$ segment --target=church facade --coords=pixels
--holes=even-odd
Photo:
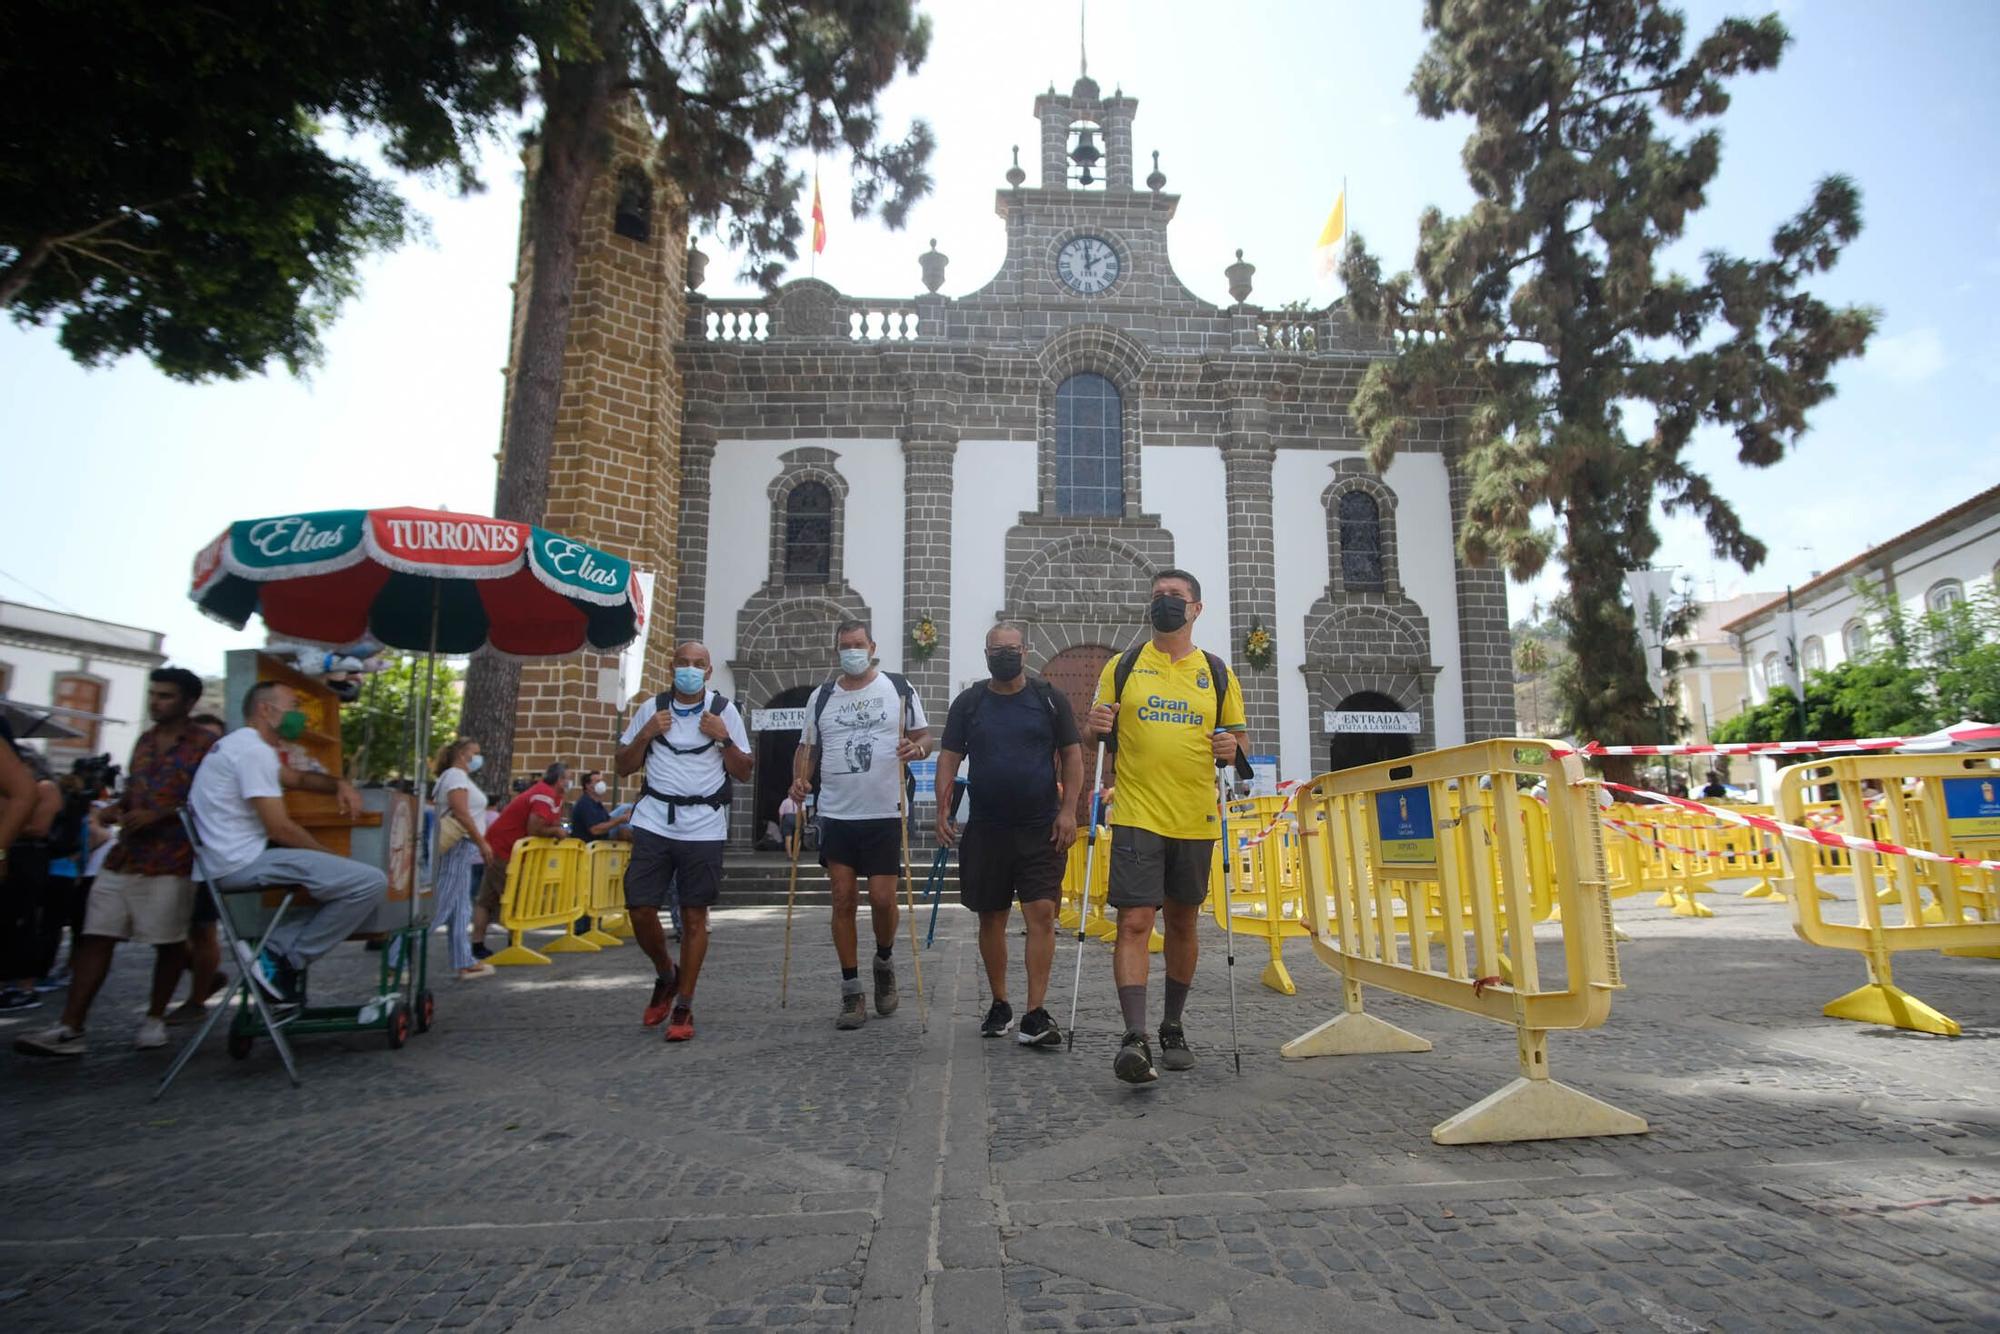
[[[702,297],[700,254],[668,255],[672,235],[630,248],[633,263],[681,280],[661,285],[656,356],[627,377],[679,411],[646,464],[672,468],[671,517],[650,524],[634,558],[660,571],[647,681],[666,635],[710,645],[718,687],[749,711],[795,708],[832,671],[835,625],[852,617],[872,624],[883,666],[910,676],[939,729],[952,694],[984,676],[983,635],[1001,619],[1025,627],[1029,664],[1082,702],[1105,660],[1142,636],[1152,573],[1181,566],[1201,579],[1204,605],[1196,642],[1231,661],[1243,683],[1251,746],[1291,779],[1356,762],[1505,734],[1515,726],[1505,589],[1498,570],[1467,568],[1453,554],[1465,503],[1452,419],[1427,420],[1383,476],[1369,467],[1346,408],[1368,364],[1394,347],[1339,306],[1313,314],[1266,312],[1248,304],[1250,265],[1228,266],[1234,306],[1209,305],[1184,287],[1168,260],[1168,230],[1178,205],[1157,168],[1138,181],[1132,133],[1138,102],[1085,80],[1037,98],[1039,185],[1017,161],[995,199],[1008,244],[999,272],[965,297],[941,297],[946,260],[934,246],[918,260],[924,293],[896,301],[858,298],[808,278],[751,300]],[[775,725],[760,735],[755,800],[740,792],[732,828],[744,840],[776,812],[797,733]],[[558,447],[557,467],[582,468],[608,446],[588,440]],[[1253,628],[1269,634],[1274,652],[1261,666],[1244,649]],[[911,637],[919,625],[936,633],[928,654]]]

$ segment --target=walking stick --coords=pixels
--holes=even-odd
[[[787,898],[787,908],[784,937],[783,967],[781,977],[781,1009],[787,1007],[788,999],[789,960],[798,868],[798,862],[807,820],[806,807],[802,804],[796,813],[790,852],[791,856]]]
[[[1099,743],[1096,756],[1091,791],[1090,814],[1084,882],[1082,887],[1076,936],[1077,947],[1072,989],[1072,1006],[1065,1051],[1073,1051],[1084,945],[1088,920],[1089,897],[1099,821],[1102,813],[1101,797],[1104,756],[1109,744]]]
[[[1231,909],[1236,851],[1230,837],[1228,810],[1228,769],[1225,762],[1217,761],[1218,799],[1223,849],[1223,921],[1229,994],[1230,1026],[1235,1073],[1240,1077],[1241,1065],[1237,1028],[1234,941],[1231,920]]]
[[[930,877],[927,883],[927,894],[930,899],[931,912],[924,947],[929,950],[934,944],[935,931],[944,883],[944,875],[951,849],[941,844],[934,858]],[[954,780],[950,816],[955,819],[968,785],[964,780]]]

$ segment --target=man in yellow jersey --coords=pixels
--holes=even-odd
[[[1112,970],[1126,1029],[1113,1069],[1119,1080],[1142,1084],[1157,1079],[1145,1027],[1149,943],[1156,917],[1164,907],[1166,995],[1159,1035],[1162,1064],[1169,1070],[1188,1070],[1196,1063],[1185,1036],[1181,1013],[1198,963],[1198,913],[1207,893],[1214,841],[1219,833],[1215,768],[1238,759],[1245,722],[1240,685],[1224,661],[1195,647],[1192,628],[1202,609],[1199,581],[1185,570],[1167,569],[1156,575],[1150,589],[1151,640],[1107,662],[1095,692],[1089,727],[1115,747],[1115,800],[1112,806],[1109,904],[1119,911]]]

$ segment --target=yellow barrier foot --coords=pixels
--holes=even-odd
[[[1280,1054],[1283,1059],[1300,1060],[1324,1056],[1429,1052],[1433,1047],[1429,1041],[1364,1012],[1347,1012],[1282,1045]]]
[[[598,928],[594,928],[581,934],[580,938],[595,944],[601,948],[620,946],[625,942],[616,935]]]
[[[1625,931],[1621,928],[1614,925],[1612,929],[1614,940],[1623,943],[1630,942],[1633,938]]]
[[[1655,901],[1654,906],[1671,908],[1677,904],[1677,896],[1671,892],[1661,894]]]
[[[1690,897],[1687,901],[1677,903],[1672,910],[1672,915],[1695,918],[1711,918],[1716,915],[1712,909]]]
[[[566,934],[557,938],[543,947],[545,951],[551,954],[562,953],[590,953],[599,952],[599,947],[589,940],[579,936]]]
[[[545,955],[530,949],[520,943],[512,943],[499,952],[491,954],[484,962],[498,966],[550,965],[554,962]]]
[[[1646,1120],[1554,1080],[1517,1077],[1507,1086],[1433,1128],[1433,1142],[1443,1145],[1455,1145],[1639,1134],[1649,1132]]]
[[[1743,892],[1742,897],[1746,899],[1771,899],[1783,897],[1767,882],[1762,882]]]
[[[1267,964],[1261,978],[1262,984],[1277,993],[1288,996],[1296,995],[1296,987],[1282,961],[1274,959]]]
[[[1101,919],[1097,919],[1084,929],[1086,936],[1094,939],[1107,940],[1115,938],[1116,934],[1116,927],[1114,923]]]
[[[1163,953],[1165,940],[1164,935],[1156,929],[1150,936],[1148,945],[1149,953],[1154,954]]]
[[[1960,1036],[1961,1029],[1957,1022],[1893,985],[1869,983],[1827,1004],[1822,1011],[1826,1017],[1887,1026],[1947,1036]]]

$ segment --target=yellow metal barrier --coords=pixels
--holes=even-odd
[[[1501,739],[1324,775],[1311,783],[1297,802],[1311,947],[1342,979],[1344,1013],[1283,1046],[1285,1058],[1428,1051],[1431,1043],[1364,1012],[1363,988],[1366,984],[1515,1027],[1521,1077],[1432,1129],[1436,1143],[1457,1144],[1644,1133],[1646,1121],[1549,1078],[1546,1037],[1551,1030],[1593,1028],[1603,1024],[1620,983],[1596,794],[1576,757],[1554,757],[1545,743]],[[1528,853],[1515,774],[1546,782],[1555,907],[1559,907],[1561,985],[1546,981],[1530,925],[1534,917]],[[1456,779],[1463,793],[1490,774],[1493,821],[1454,817],[1449,784]],[[1443,929],[1410,897],[1435,889]],[[1502,949],[1511,965],[1512,984],[1502,980]]]
[[[1115,940],[1118,914],[1107,902],[1110,876],[1112,830],[1107,823],[1096,830],[1098,842],[1093,863],[1088,856],[1089,827],[1084,827],[1068,851],[1058,913],[1058,924],[1063,930],[1074,933],[1083,903],[1083,882],[1087,864],[1091,875],[1088,899],[1089,920],[1084,927],[1086,936],[1108,942]],[[1150,953],[1162,953],[1165,937],[1156,926],[1149,941]]]
[[[524,934],[532,929],[571,928],[585,908],[587,887],[583,872],[584,842],[572,839],[524,838],[516,843],[511,853],[499,920],[510,936],[510,944],[487,960],[494,965],[545,965],[551,963],[547,953],[596,952],[598,945],[574,935],[564,935],[543,947],[547,954],[526,947]]]
[[[583,860],[587,886],[586,904],[592,926],[581,936],[601,947],[619,946],[632,935],[627,919],[623,881],[632,850],[629,843],[605,839],[589,843]]]
[[[1226,892],[1222,869],[1223,848],[1217,840],[1207,905],[1218,926],[1226,921],[1233,933],[1265,939],[1270,958],[1260,980],[1270,989],[1284,995],[1296,995],[1296,986],[1283,962],[1282,941],[1307,934],[1303,903],[1304,884],[1297,826],[1289,811],[1259,842],[1250,842],[1285,810],[1285,799],[1275,796],[1257,796],[1232,802],[1229,807],[1229,833],[1235,845],[1234,892],[1229,895],[1229,916],[1225,919],[1222,901]]]
[[[1957,1022],[1894,985],[1891,960],[1896,952],[1923,950],[2000,958],[2000,878],[1992,871],[1869,851],[1843,849],[1854,886],[1852,921],[1830,921],[1817,880],[1826,873],[1819,847],[1785,841],[1794,887],[1795,931],[1810,944],[1860,952],[1867,963],[1869,982],[1823,1007],[1825,1016],[1951,1036],[1962,1032]],[[1839,831],[1947,855],[1992,860],[2000,857],[2000,753],[1921,757],[1905,754],[1854,757],[1801,764],[1786,770],[1779,780],[1780,819],[1808,825],[1807,787],[1834,784],[1839,789]],[[1889,794],[1872,821],[1866,782],[1878,784]]]

